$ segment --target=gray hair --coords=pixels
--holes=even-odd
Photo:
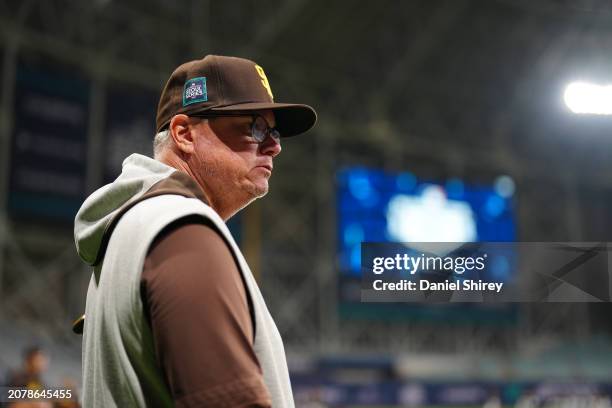
[[[153,148],[154,158],[158,158],[169,143],[171,139],[170,129],[166,129],[159,132],[155,135],[153,143]]]

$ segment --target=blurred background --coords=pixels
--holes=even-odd
[[[612,309],[608,303],[461,305],[368,304],[359,302],[359,243],[370,241],[611,241],[612,233],[612,121],[608,83],[612,83],[612,3],[606,0],[508,0],[312,1],[98,0],[0,0],[0,377],[7,384],[17,370],[35,367],[46,384],[81,383],[81,338],[71,332],[71,322],[83,312],[90,271],[76,255],[72,232],[73,217],[86,195],[118,176],[123,158],[134,152],[151,155],[157,99],[166,80],[176,65],[212,53],[250,58],[265,68],[277,101],[308,103],[318,109],[319,122],[309,135],[285,141],[276,163],[269,194],[229,221],[233,232],[250,263],[285,342],[297,407],[468,407],[535,406],[609,407],[612,394]]]

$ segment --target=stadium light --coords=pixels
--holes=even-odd
[[[566,87],[564,95],[564,100],[567,106],[573,113],[580,114],[612,115],[612,85],[601,85],[584,82],[572,82]]]

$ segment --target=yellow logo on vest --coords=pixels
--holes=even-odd
[[[255,68],[261,79],[262,84],[267,91],[271,99],[273,99],[273,94],[269,83],[266,75],[262,67],[258,65],[255,65]]]

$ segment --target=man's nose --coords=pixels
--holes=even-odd
[[[280,153],[282,149],[279,141],[277,141],[270,136],[269,136],[260,144],[261,152],[264,154],[272,156],[270,157],[274,157],[276,156]]]

